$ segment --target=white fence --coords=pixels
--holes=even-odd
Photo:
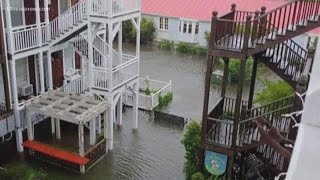
[[[159,96],[161,95],[165,95],[170,92],[172,92],[172,81],[166,82],[150,79],[147,77],[145,78],[140,78],[139,81],[139,91],[140,89],[139,96],[139,100],[138,105],[140,109],[148,110],[151,111],[159,105]],[[124,98],[124,103],[129,106],[133,106],[133,92],[129,90],[125,90],[127,91],[123,94]],[[148,89],[150,93],[151,94],[146,94],[146,92],[144,92]]]

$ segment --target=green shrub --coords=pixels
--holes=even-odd
[[[240,67],[241,60],[237,59],[230,59],[229,68],[229,73],[230,83],[237,83],[239,79]],[[244,77],[245,80],[249,80],[251,76],[252,72],[253,63],[253,59],[251,57],[247,59],[246,64],[245,70]]]
[[[158,43],[158,47],[163,50],[169,51],[174,49],[174,42],[172,41],[167,40],[163,40]]]
[[[193,46],[191,49],[191,54],[201,56],[205,56],[207,52],[207,49],[203,47],[199,46]]]
[[[201,172],[197,172],[193,174],[191,178],[191,180],[205,180],[205,177],[204,176]]]
[[[171,103],[173,98],[173,94],[172,92],[168,92],[166,95],[162,96],[160,94],[159,99],[159,108],[162,109],[160,108],[165,107],[169,105],[169,103]]]
[[[23,179],[24,180],[35,180],[35,179],[39,180],[43,180],[47,178],[47,173],[42,169],[34,169],[25,163],[11,163],[13,164],[9,164],[5,167],[6,171],[4,170],[0,170],[0,179],[13,180]]]
[[[186,180],[191,180],[193,175],[197,172],[199,171],[198,164],[199,161],[198,154],[200,150],[201,138],[201,128],[198,122],[192,121],[187,125],[186,130],[186,131],[183,137],[182,142],[184,144],[185,150],[186,151],[185,156],[184,171],[186,175]]]
[[[256,95],[254,102],[256,103],[263,104],[267,104],[280,99],[293,95],[294,91],[294,89],[288,84],[284,81],[280,81],[274,82],[267,80],[265,80],[261,82],[264,86],[264,89]]]
[[[141,29],[140,34],[141,32],[140,39],[141,43],[143,43],[152,42],[155,36],[155,31],[156,31],[154,22],[153,21],[153,20],[145,18],[142,18],[141,23]],[[124,41],[135,42],[136,40],[136,31],[132,24],[130,20],[123,22],[123,39]]]
[[[181,42],[179,43],[178,43],[176,48],[177,52],[182,53],[190,54],[191,52],[191,50],[192,48],[190,44],[182,42]]]

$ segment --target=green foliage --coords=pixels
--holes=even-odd
[[[205,38],[207,43],[207,46],[209,46],[210,40],[211,32],[205,32],[204,35]]]
[[[177,52],[182,53],[186,53],[186,54],[191,52],[192,47],[191,46],[190,44],[183,42],[181,42],[177,44],[177,49],[176,47]]]
[[[174,49],[174,45],[175,46],[173,41],[165,40],[163,40],[159,42],[158,47],[162,50],[169,51]]]
[[[183,137],[182,142],[184,145],[186,153],[185,154],[185,160],[184,169],[186,176],[186,180],[191,180],[193,175],[197,172],[199,171],[198,166],[198,155],[200,150],[201,138],[201,128],[198,122],[193,121],[186,126],[186,131]]]
[[[239,79],[240,67],[241,60],[237,59],[230,59],[229,68],[229,73],[230,83],[237,83]],[[245,80],[249,80],[251,76],[252,72],[253,63],[253,59],[251,57],[247,59],[246,63],[245,72],[244,76]]]
[[[262,81],[264,88],[261,92],[257,93],[255,100],[254,99],[255,103],[264,104],[270,103],[279,99],[287,97],[293,94],[294,92],[293,88],[284,81],[280,81],[274,82],[267,80]]]
[[[208,50],[204,47],[199,46],[197,45],[195,46],[187,43],[181,42],[177,44],[176,47],[177,52],[182,53],[194,55],[202,56],[206,55],[207,51]]]
[[[191,54],[201,56],[205,56],[207,53],[207,49],[203,47],[199,46],[194,46],[193,48],[192,46],[191,53]]]
[[[168,92],[167,94],[163,96],[159,95],[159,108],[162,109],[160,108],[165,107],[169,105],[169,103],[171,103],[173,98],[173,94],[172,92]]]
[[[140,39],[141,43],[143,43],[152,42],[155,36],[155,31],[156,31],[154,22],[150,19],[144,18],[142,18],[141,23],[141,35]],[[131,42],[135,42],[136,40],[136,31],[131,22],[130,20],[123,22],[123,39],[126,41]]]
[[[191,180],[205,180],[205,177],[204,176],[201,172],[197,172],[193,174],[191,178]]]
[[[27,180],[43,180],[47,178],[47,174],[44,170],[40,169],[38,170],[30,169],[26,171],[26,174],[24,179]]]
[[[6,171],[0,171],[0,179],[13,180],[21,180],[19,179],[28,180],[43,180],[47,178],[47,173],[42,169],[33,169],[26,164],[24,163],[13,163],[11,164],[10,164],[5,167]]]

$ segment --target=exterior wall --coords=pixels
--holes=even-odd
[[[211,31],[211,24],[210,22],[200,21],[199,24],[199,45],[202,46],[207,46],[207,41],[205,37],[205,33],[207,32],[210,33]]]
[[[62,86],[63,84],[64,75],[63,60],[63,53],[62,51],[58,51],[58,52],[52,54],[53,61],[52,64],[53,83],[54,88],[57,88]]]
[[[192,34],[183,34],[179,32],[180,20],[181,19],[169,17],[169,28],[166,32],[166,30],[159,30],[159,22],[160,16],[151,15],[143,14],[143,17],[146,18],[152,19],[154,21],[156,28],[156,40],[160,40],[163,39],[172,41],[177,42],[182,42],[195,43],[202,46],[206,46],[207,44],[204,33],[206,32],[210,32],[211,26],[210,22],[200,21],[199,24],[199,33],[194,35],[194,40]],[[193,20],[195,24],[196,21]]]
[[[144,18],[148,18],[153,20],[155,24],[156,28],[156,39],[158,40],[163,39],[170,40],[175,42],[179,41],[178,37],[179,31],[179,19],[173,18],[169,18],[169,24],[168,31],[163,30],[159,30],[159,21],[160,17],[159,16],[147,15],[143,15]]]

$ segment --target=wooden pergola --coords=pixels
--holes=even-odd
[[[36,98],[30,102],[26,106],[26,118],[28,130],[28,138],[30,141],[34,140],[34,133],[32,121],[31,116],[34,112],[42,115],[56,119],[57,123],[56,124],[57,131],[56,132],[57,139],[61,139],[60,128],[60,120],[68,122],[74,124],[78,125],[79,141],[79,154],[81,157],[85,157],[84,140],[84,124],[91,121],[95,121],[101,114],[105,114],[104,127],[104,136],[107,140],[108,132],[108,122],[106,121],[107,111],[109,105],[107,101],[102,101],[94,99],[94,97],[86,97],[73,94],[68,94],[63,92],[59,90],[55,90],[43,95]],[[108,149],[108,147],[105,148]]]

